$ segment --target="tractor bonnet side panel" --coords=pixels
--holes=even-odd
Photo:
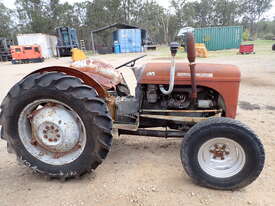
[[[232,65],[214,64],[197,64],[196,69],[196,75],[197,85],[206,87],[211,88],[215,90],[223,97],[226,107],[226,117],[235,118],[237,109],[238,98],[239,94],[240,74],[238,67]],[[159,84],[168,85],[170,76],[170,62],[156,62],[154,63],[148,63],[145,67],[142,75],[139,81],[140,84]],[[176,63],[175,85],[191,85],[189,64],[185,63]]]

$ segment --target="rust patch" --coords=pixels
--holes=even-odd
[[[107,91],[106,90],[98,81],[94,79],[90,76],[85,73],[73,68],[69,67],[55,66],[51,66],[53,67],[48,67],[37,70],[26,76],[28,76],[35,73],[51,72],[53,71],[66,73],[66,74],[74,76],[81,79],[84,83],[94,88],[98,93],[100,97],[107,97],[108,95]]]
[[[110,96],[106,98],[107,105],[109,110],[109,112],[111,115],[113,120],[115,120],[116,108],[115,101],[115,97],[111,96]]]

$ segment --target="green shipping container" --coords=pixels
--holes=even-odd
[[[242,37],[243,29],[241,26],[227,26],[225,27],[213,27],[197,28],[196,27],[194,32],[195,36],[196,43],[204,43],[209,51],[220,50],[228,49],[239,48],[240,45],[242,41]]]

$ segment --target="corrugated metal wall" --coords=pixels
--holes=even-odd
[[[119,42],[121,51],[122,53],[137,52],[141,52],[142,48],[141,47],[141,30],[139,29],[119,29],[113,33],[113,40]]]
[[[199,28],[195,28],[194,34],[195,34],[196,43],[204,43],[209,51],[219,50],[237,48],[240,46],[242,39],[243,28],[240,26],[227,26],[225,27],[213,27]]]

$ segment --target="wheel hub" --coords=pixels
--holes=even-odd
[[[31,124],[33,133],[33,138],[44,148],[49,151],[54,152],[59,152],[64,153],[69,151],[73,149],[77,144],[79,140],[80,134],[79,130],[81,129],[78,126],[77,121],[74,117],[65,107],[61,106],[45,106],[41,109],[36,111],[32,116]]]
[[[240,144],[233,140],[228,138],[217,137],[209,140],[204,143],[200,148],[198,152],[198,161],[200,166],[203,171],[212,176],[218,178],[226,178],[231,177],[235,175],[242,170],[244,166],[246,157],[243,149]]]
[[[47,146],[51,146],[60,144],[60,141],[61,143],[63,137],[61,133],[62,133],[62,129],[57,125],[51,122],[44,122],[37,128],[39,128],[37,134],[37,139],[45,145]]]
[[[216,144],[208,151],[213,154],[213,158],[215,159],[220,158],[222,160],[224,160],[230,153],[225,144],[219,145],[221,144]]]

